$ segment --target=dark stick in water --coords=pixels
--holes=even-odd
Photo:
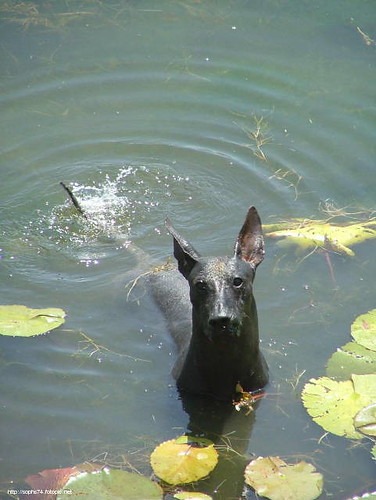
[[[76,197],[73,193],[72,191],[65,183],[61,181],[60,184],[66,192],[68,195],[74,206],[82,216],[88,219],[88,218],[85,212],[82,208]]]

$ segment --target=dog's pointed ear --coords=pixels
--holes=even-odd
[[[174,256],[178,263],[178,268],[182,275],[187,278],[200,257],[199,253],[194,249],[192,245],[179,234],[173,226],[169,218],[166,218],[165,225],[169,232],[173,236],[174,244]]]
[[[256,208],[252,206],[249,209],[246,218],[236,241],[234,251],[235,256],[252,265],[256,268],[263,260],[265,252],[261,221]]]

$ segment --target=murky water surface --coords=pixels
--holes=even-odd
[[[80,1],[0,2],[1,41],[0,288],[2,304],[23,304],[33,307],[61,307],[68,312],[65,326],[47,335],[28,339],[1,338],[1,480],[6,483],[47,468],[65,467],[90,459],[131,466],[149,475],[148,455],[157,443],[185,432],[188,422],[169,372],[175,355],[164,323],[144,290],[133,290],[127,299],[126,285],[134,272],[147,272],[151,262],[163,262],[172,252],[171,238],[162,225],[167,214],[204,255],[230,253],[249,204],[256,205],[264,222],[292,217],[327,218],[327,210],[345,209],[357,219],[375,210],[375,32],[376,4],[372,1],[284,1],[274,0],[229,2],[165,1]],[[335,349],[348,341],[353,318],[375,307],[375,250],[373,241],[357,246],[355,258],[331,254],[332,275],[325,257],[318,252],[298,262],[296,255],[267,240],[267,257],[258,271],[255,288],[263,348],[271,370],[272,381],[256,412],[252,431],[242,417],[226,421],[226,436],[236,430],[243,434],[242,448],[250,455],[278,455],[289,461],[311,460],[325,476],[325,498],[344,499],[374,488],[374,471],[367,442],[355,443],[325,433],[309,418],[300,401],[301,388],[309,378],[324,375],[326,362]],[[237,472],[228,463],[202,488],[219,499],[239,498],[243,490],[233,480]],[[79,218],[58,182],[68,183],[90,219]],[[145,251],[138,256],[126,249],[130,241]]]

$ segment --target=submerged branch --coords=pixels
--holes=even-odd
[[[112,350],[102,345],[97,343],[91,338],[87,335],[81,330],[77,332],[73,330],[76,333],[83,337],[82,343],[87,344],[77,352],[82,352],[86,351],[90,348],[94,348],[93,349],[88,356],[91,357],[98,352],[105,352],[109,354],[127,358],[131,359],[134,361],[150,362],[150,360],[135,357],[131,355],[124,353],[120,353]]]

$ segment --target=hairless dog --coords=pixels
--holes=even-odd
[[[167,218],[166,226],[174,240],[174,255],[178,264],[178,269],[151,273],[148,278],[154,298],[166,318],[168,326],[177,346],[178,356],[173,371],[179,391],[183,393],[203,395],[220,400],[233,400],[239,386],[245,391],[253,391],[264,387],[268,380],[268,368],[259,347],[258,318],[253,292],[253,282],[257,266],[261,263],[264,257],[264,243],[260,218],[255,207],[250,207],[235,243],[234,254],[230,257],[201,257],[191,244],[181,236]]]

